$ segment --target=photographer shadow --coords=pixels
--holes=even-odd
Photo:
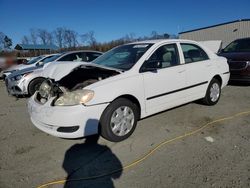
[[[62,167],[67,173],[67,180],[64,186],[66,188],[93,188],[97,187],[108,188],[114,188],[113,180],[117,179],[121,176],[122,172],[122,165],[120,161],[116,156],[111,150],[110,148],[104,145],[98,144],[99,135],[95,135],[87,137],[86,138],[84,143],[74,145],[66,151],[65,156]],[[97,120],[91,119],[87,121],[86,129],[94,123],[97,123]],[[109,173],[114,171],[117,171],[111,174]],[[105,176],[97,177],[100,175],[104,175]]]

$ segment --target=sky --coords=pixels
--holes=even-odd
[[[13,44],[20,43],[23,36],[28,35],[31,28],[40,28],[52,31],[58,27],[66,27],[76,31],[81,35],[89,31],[94,31],[97,42],[104,42],[120,38],[129,33],[134,33],[136,37],[145,36],[149,36],[152,31],[156,31],[160,34],[166,33],[173,34],[184,31],[221,23],[241,19],[250,18],[250,0],[229,0],[225,1],[219,0],[192,0],[178,1],[174,0],[170,1],[164,0],[66,0],[0,0],[0,32],[3,32],[13,40]]]

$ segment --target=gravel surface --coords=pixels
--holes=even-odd
[[[97,137],[92,137],[85,139],[69,140],[57,138],[43,133],[33,126],[29,119],[27,111],[27,99],[23,98],[18,99],[8,96],[3,81],[0,82],[0,188],[6,188],[21,187],[19,188],[35,187],[49,181],[66,178],[71,179],[89,177],[113,171],[124,167],[142,156],[161,142],[175,137],[196,129],[213,120],[240,112],[250,110],[250,86],[227,86],[223,91],[219,103],[215,106],[209,107],[196,103],[192,103],[160,113],[140,121],[133,135],[128,139],[119,143],[112,143]],[[196,134],[176,141],[162,147],[145,160],[135,166],[117,173],[93,180],[77,181],[56,185],[49,187],[68,187],[72,188],[85,187],[106,187],[129,188],[140,187],[144,188],[159,187],[200,187],[250,187],[250,114],[215,124],[208,128]]]

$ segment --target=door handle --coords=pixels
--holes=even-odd
[[[185,70],[182,70],[178,71],[178,73],[182,73],[186,71]]]
[[[212,65],[213,64],[210,64],[206,65],[206,67],[211,67]]]

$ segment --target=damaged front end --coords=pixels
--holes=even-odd
[[[76,68],[66,76],[57,81],[50,79],[45,80],[41,85],[35,97],[37,101],[42,104],[46,103],[50,98],[54,98],[52,105],[55,106],[69,106],[81,104],[84,104],[91,100],[94,96],[94,91],[87,89],[83,89],[87,86],[97,82],[116,75],[120,74],[121,72],[117,70],[109,69],[97,66],[91,66],[81,66]]]

